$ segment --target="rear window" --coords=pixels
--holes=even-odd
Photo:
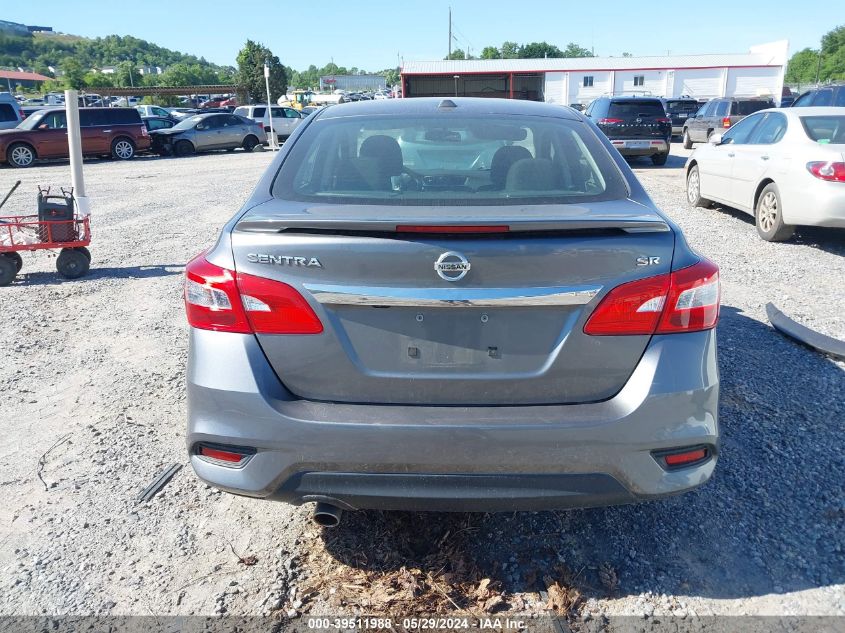
[[[667,113],[676,113],[685,112],[689,113],[696,112],[699,108],[699,104],[697,101],[679,100],[668,100],[666,103],[666,109]]]
[[[79,110],[80,120],[80,125],[85,127],[96,126],[118,125],[141,124],[140,112],[134,108],[83,108]]]
[[[0,122],[12,122],[18,120],[17,112],[10,104],[0,103]]]
[[[609,106],[608,118],[630,119],[641,118],[656,118],[665,116],[665,111],[662,103],[658,101],[636,100],[627,100],[623,101],[612,101]]]
[[[769,100],[755,100],[751,101],[739,101],[735,103],[734,111],[736,115],[746,116],[761,110],[774,107],[773,101]]]
[[[449,115],[319,119],[307,128],[282,165],[273,187],[274,195],[284,199],[323,203],[390,205],[490,205],[575,203],[625,198],[628,188],[608,152],[590,129],[579,122],[553,118],[513,116],[464,117]]]
[[[815,116],[801,117],[801,121],[808,138],[821,144],[845,144],[845,115],[832,115],[828,116]]]

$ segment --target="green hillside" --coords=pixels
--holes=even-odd
[[[14,68],[21,67],[50,76],[49,67],[60,69],[68,65],[87,71],[92,68],[117,65],[128,62],[136,67],[157,66],[164,69],[177,65],[197,68],[207,79],[216,77],[223,81],[233,73],[233,68],[215,65],[202,58],[164,48],[136,37],[112,35],[92,39],[71,35],[52,33],[39,33],[23,36],[0,32],[0,68]]]

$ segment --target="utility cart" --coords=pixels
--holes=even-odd
[[[84,276],[90,268],[91,255],[87,247],[91,242],[90,221],[88,216],[82,217],[76,212],[73,190],[61,188],[61,195],[50,195],[50,188],[38,188],[38,215],[12,216],[0,217],[0,286],[10,285],[24,264],[20,252],[40,250],[60,250],[56,262],[56,268],[59,274],[68,279],[74,279]],[[18,181],[0,205],[4,204],[19,185]]]

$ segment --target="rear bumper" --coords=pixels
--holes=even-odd
[[[192,330],[188,374],[189,413],[187,443],[193,468],[202,480],[235,494],[291,502],[326,501],[347,509],[363,508],[472,511],[531,510],[627,503],[681,493],[706,482],[714,470],[718,445],[718,381],[714,331],[655,337],[625,387],[614,398],[594,404],[497,407],[442,407],[332,404],[293,399],[282,387],[252,336]],[[651,451],[704,444],[712,448],[713,457],[699,465],[672,471],[662,468]],[[198,442],[249,447],[257,450],[240,469],[209,462],[193,453]]]
[[[623,156],[649,156],[662,153],[668,153],[670,145],[668,140],[662,139],[611,139],[610,142]],[[642,142],[643,141],[648,142],[649,146],[640,148],[634,147],[630,147],[632,143]]]

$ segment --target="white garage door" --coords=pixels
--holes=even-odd
[[[688,95],[697,98],[709,98],[721,96],[722,69],[718,68],[710,69],[678,69],[675,71],[673,92],[674,96]]]
[[[782,87],[780,83],[780,68],[772,67],[764,68],[732,68],[728,70],[727,96],[765,96],[780,95]]]

